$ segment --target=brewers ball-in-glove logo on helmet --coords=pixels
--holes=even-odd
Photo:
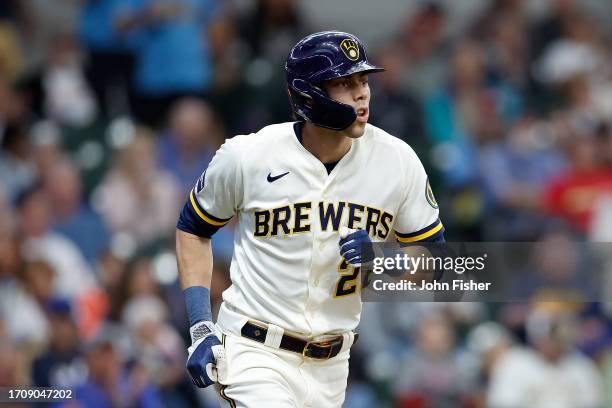
[[[297,116],[318,126],[334,130],[343,130],[350,126],[356,119],[356,114],[353,107],[331,99],[320,85],[322,82],[359,73],[368,73],[384,71],[384,69],[373,65],[368,61],[365,49],[361,41],[356,37],[348,33],[336,31],[325,31],[308,36],[296,44],[288,56],[285,66],[286,76],[290,100],[293,110]]]
[[[347,58],[352,61],[356,61],[359,57],[359,48],[356,41],[350,38],[348,38],[343,40],[340,44],[342,50]]]

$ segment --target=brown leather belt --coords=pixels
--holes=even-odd
[[[344,339],[342,334],[332,338],[320,341],[307,341],[297,337],[287,334],[283,334],[279,347],[281,349],[297,353],[309,358],[324,360],[332,358],[338,355],[342,348]],[[242,327],[241,332],[242,336],[261,343],[264,343],[268,332],[267,325],[249,321]],[[358,334],[355,332],[353,344],[357,342]]]

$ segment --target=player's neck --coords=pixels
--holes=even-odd
[[[302,145],[323,163],[331,163],[339,161],[349,151],[352,144],[352,139],[343,132],[334,131],[316,126],[309,123],[305,123],[302,132]]]

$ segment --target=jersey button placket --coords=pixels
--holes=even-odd
[[[320,295],[318,292],[320,283],[320,271],[321,265],[316,260],[323,260],[323,252],[326,248],[325,239],[322,232],[317,229],[313,229],[312,238],[311,254],[312,258],[310,273],[308,284],[309,287],[305,310],[305,316],[311,326],[315,318],[316,300]],[[313,174],[314,178],[310,184],[316,195],[318,195],[320,201],[328,200],[330,196],[327,191],[329,183],[327,171],[323,168]]]

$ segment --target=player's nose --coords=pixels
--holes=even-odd
[[[367,87],[363,86],[358,86],[353,95],[354,100],[358,102],[361,101],[367,101],[369,94]]]
[[[370,96],[370,89],[367,84],[363,85],[364,84],[359,84],[359,86],[356,86],[353,95],[353,99],[357,102],[363,101],[367,101]]]

